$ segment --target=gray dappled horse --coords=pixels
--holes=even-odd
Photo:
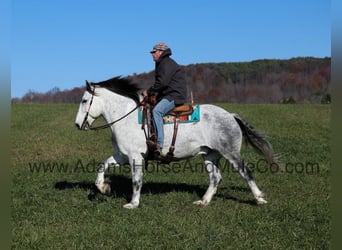
[[[102,82],[86,84],[86,90],[82,98],[76,118],[75,125],[80,129],[85,130],[89,129],[96,118],[103,116],[112,132],[112,142],[114,149],[114,153],[100,165],[95,183],[100,192],[106,194],[110,193],[110,185],[104,181],[104,174],[109,166],[118,166],[129,163],[131,168],[132,176],[133,193],[131,201],[123,206],[130,209],[138,207],[140,202],[140,196],[143,180],[144,155],[147,150],[146,139],[137,118],[138,114],[137,106],[142,102],[141,89],[127,78],[115,77]],[[206,169],[209,176],[209,187],[202,198],[193,204],[207,206],[212,199],[222,178],[218,166],[219,159],[223,157],[228,160],[248,184],[258,204],[267,203],[264,193],[259,189],[251,174],[241,157],[240,152],[243,135],[256,151],[265,157],[269,164],[274,164],[272,145],[259,133],[237,114],[230,113],[223,109],[214,105],[202,105],[200,107],[200,121],[193,123],[183,123],[179,125],[174,154],[175,159],[180,160],[199,155],[203,156]],[[171,145],[173,126],[164,125],[165,137],[164,145]],[[163,154],[167,153],[164,146]]]

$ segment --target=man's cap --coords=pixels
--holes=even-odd
[[[160,43],[159,43],[154,46],[153,47],[152,51],[149,52],[152,53],[153,53],[158,50],[164,51],[168,49],[169,49],[168,45],[162,42]]]

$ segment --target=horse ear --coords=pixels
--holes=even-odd
[[[91,85],[86,79],[85,83],[86,81],[86,90],[90,92],[93,91],[91,89]]]

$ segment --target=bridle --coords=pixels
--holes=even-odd
[[[88,107],[87,112],[84,118],[81,126],[81,130],[85,129],[87,126],[90,130],[91,128],[88,123],[87,121],[89,114],[91,105],[92,105],[94,97],[95,92],[95,88],[94,86],[94,90],[91,97],[90,103]]]
[[[91,106],[92,105],[95,93],[95,85],[94,87],[94,91],[93,89],[92,94],[89,106],[86,114],[82,123],[81,128],[82,130],[86,128],[86,127],[91,130],[98,130],[108,128],[112,126],[114,124],[120,121],[128,116],[141,106],[143,105],[144,100],[142,101],[134,108],[126,114],[118,119],[106,124],[94,127],[91,126],[87,121],[89,114]]]

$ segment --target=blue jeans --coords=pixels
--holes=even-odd
[[[163,148],[164,138],[163,116],[165,116],[167,112],[168,112],[174,108],[175,106],[174,101],[170,101],[166,99],[163,99],[159,101],[152,111],[154,128],[156,129],[157,137],[157,143],[160,148]]]

